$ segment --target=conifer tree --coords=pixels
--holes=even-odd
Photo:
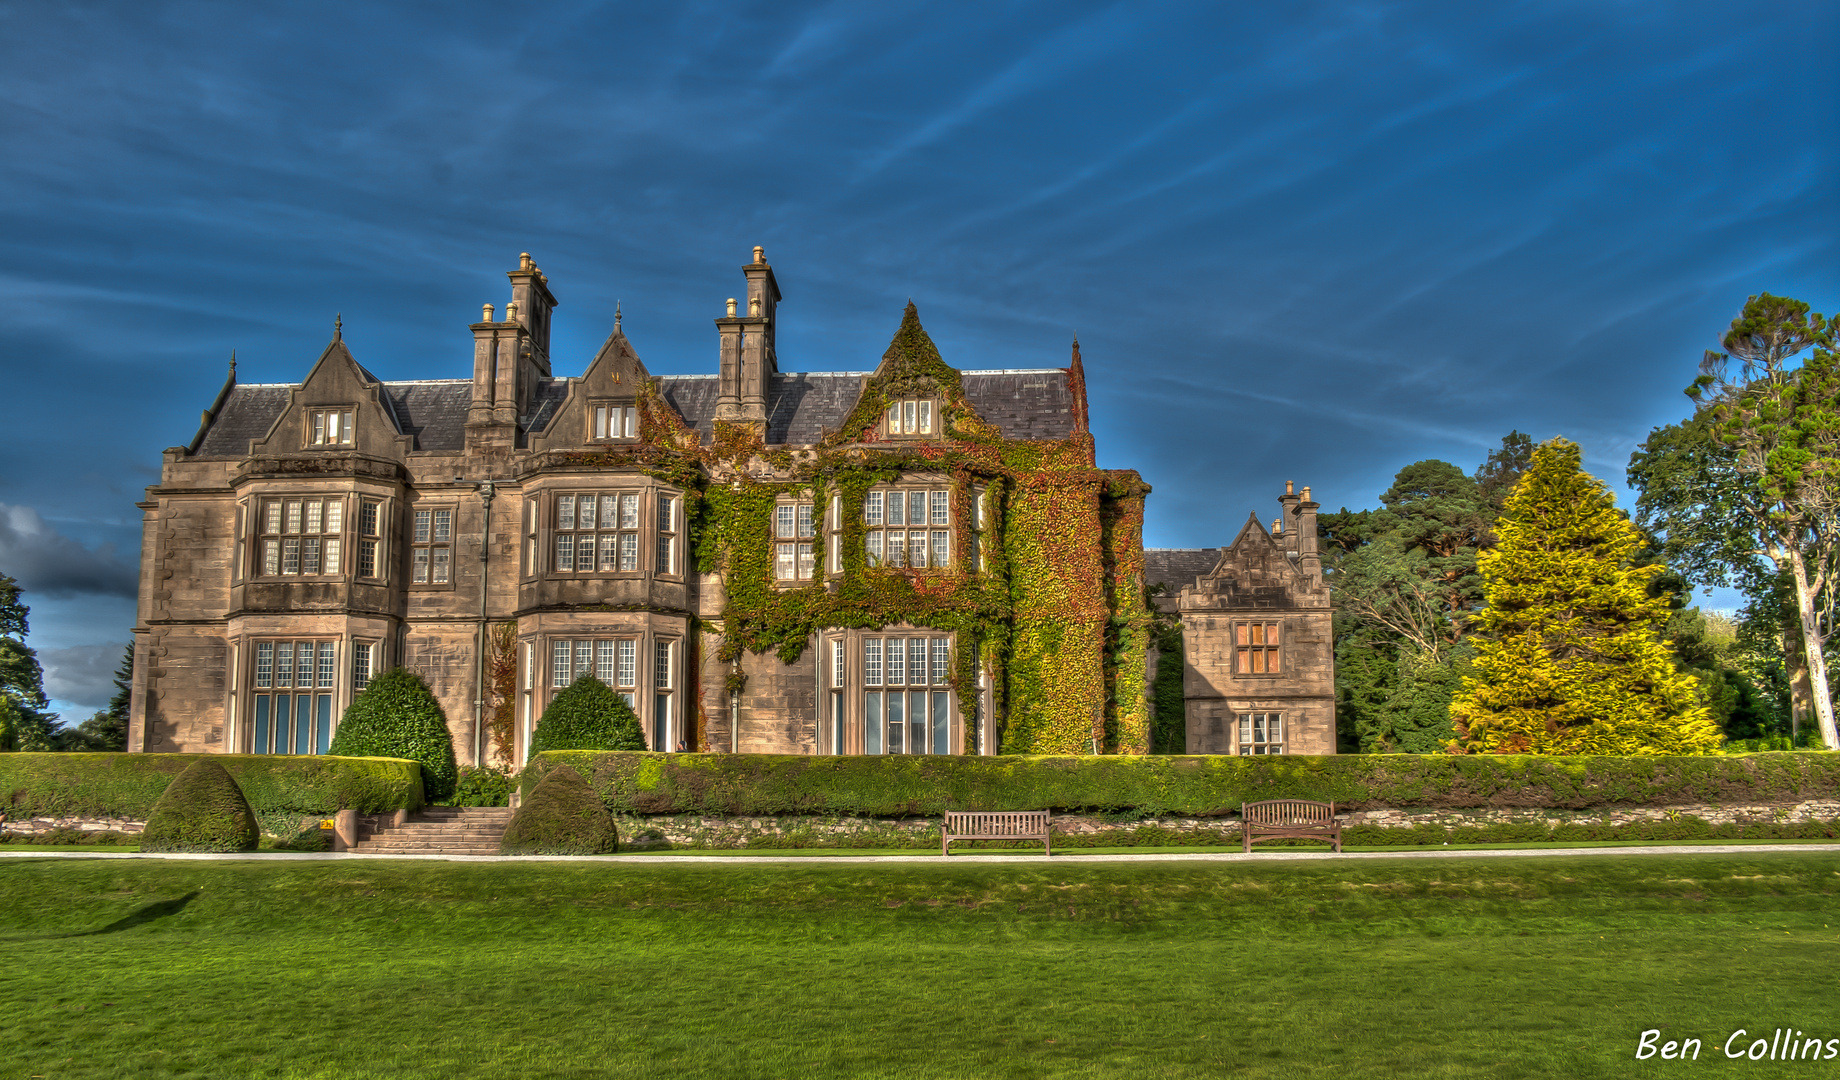
[[[1613,755],[1710,753],[1720,745],[1721,737],[1689,674],[1678,671],[1659,632],[1671,613],[1666,597],[1649,597],[1647,584],[1661,567],[1633,565],[1642,539],[1603,484],[1582,470],[1579,446],[1560,438],[1536,448],[1529,468],[1508,499],[1498,527],[1499,546],[1479,556],[1486,605],[1474,624],[1480,633],[1473,667],[1451,707],[1456,752]]]

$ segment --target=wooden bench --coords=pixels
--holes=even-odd
[[[992,839],[1017,840],[1038,840],[1044,843],[1045,854],[1051,856],[1050,813],[1045,811],[1025,812],[946,812],[942,828],[942,855],[949,855],[949,844],[955,840]]]
[[[1244,804],[1242,808],[1242,834],[1244,852],[1250,853],[1254,842],[1267,839],[1296,838],[1327,840],[1337,854],[1342,851],[1341,826],[1336,822],[1333,804],[1302,800],[1269,800]]]

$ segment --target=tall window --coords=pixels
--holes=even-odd
[[[928,398],[891,402],[887,413],[886,432],[892,436],[934,435],[934,402]]]
[[[446,584],[450,580],[453,510],[444,508],[415,510],[413,518],[411,582],[423,584]]]
[[[632,572],[638,570],[640,499],[639,492],[557,495],[555,502],[555,552],[554,569],[558,572]]]
[[[863,638],[863,745],[865,753],[951,753],[951,694],[948,689],[950,640],[943,637],[887,637]]]
[[[382,504],[371,501],[362,501],[360,505],[358,535],[358,576],[365,578],[380,578],[384,576],[384,558],[385,552],[382,537]]]
[[[678,573],[679,562],[676,512],[678,501],[675,496],[661,492],[657,496],[657,524],[656,573],[669,575]]]
[[[377,667],[376,651],[381,647],[379,642],[355,642],[352,648],[353,660],[353,687],[354,693],[365,689]]]
[[[337,575],[340,569],[344,503],[342,499],[264,499],[260,509],[258,546],[261,573],[266,576],[308,576]]]
[[[335,641],[268,641],[254,642],[251,752],[259,754],[326,754],[333,724],[332,705],[338,667]]]
[[[629,439],[638,437],[638,418],[636,408],[629,402],[602,402],[592,405],[592,438],[596,440]]]
[[[1281,671],[1280,623],[1243,623],[1235,624],[1236,670],[1237,674],[1275,674]]]
[[[313,410],[309,412],[309,444],[313,446],[348,446],[354,443],[354,412],[348,408],[327,410]]]
[[[864,500],[865,558],[869,566],[943,568],[950,566],[951,520],[950,491],[889,489],[868,491]]]
[[[1239,753],[1243,755],[1266,754],[1282,754],[1284,750],[1283,718],[1281,713],[1247,713],[1238,715],[1239,733]]]
[[[814,505],[809,502],[778,503],[774,509],[775,575],[778,581],[811,580],[815,568],[813,539],[815,534]]]
[[[674,650],[672,642],[660,640],[654,643],[654,670],[653,675],[655,699],[653,750],[672,751],[682,748],[687,749],[686,734],[680,730],[681,724],[674,710]]]
[[[842,570],[841,515],[841,496],[832,495],[827,513],[827,542],[826,546],[828,574],[840,574]]]
[[[846,643],[841,637],[829,642],[829,677],[826,681],[826,730],[829,752],[833,754],[843,754],[845,744],[845,681]]]
[[[583,675],[592,675],[604,684],[615,689],[628,705],[637,710],[636,662],[637,640],[632,638],[611,639],[553,639],[551,645],[551,687],[557,689],[567,687]]]

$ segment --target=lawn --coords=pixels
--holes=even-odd
[[[1720,1045],[1738,1027],[1765,1038],[1783,1024],[1840,1040],[1831,980],[1840,959],[1840,850],[1732,854],[1220,864],[992,863],[904,864],[509,864],[8,859],[0,862],[0,1077],[36,1077],[706,1077],[1604,1077],[1689,1070],[1759,1077],[1840,1073],[1840,1062],[1727,1062]],[[1642,1030],[1659,1027],[1664,1039],[1701,1038],[1699,1061],[1632,1060]]]

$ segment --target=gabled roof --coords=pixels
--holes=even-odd
[[[1144,549],[1144,578],[1146,586],[1161,584],[1165,586],[1165,595],[1173,597],[1184,587],[1196,584],[1197,579],[1213,572],[1219,564],[1222,548],[1202,548],[1198,549]]]

